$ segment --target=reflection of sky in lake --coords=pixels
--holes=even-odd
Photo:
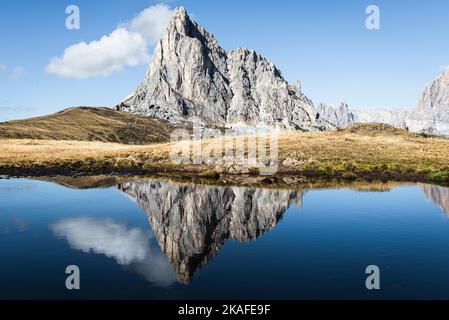
[[[109,219],[99,220],[83,217],[60,220],[50,226],[54,233],[59,237],[66,238],[71,248],[80,250],[87,253],[91,252],[104,255],[115,259],[118,264],[123,265],[133,265],[138,272],[145,276],[147,280],[156,284],[164,286],[173,283],[176,279],[164,255],[159,251],[152,253],[150,244],[152,232],[145,233],[142,229],[136,228],[129,229],[123,224]]]
[[[311,190],[287,194],[241,188],[203,187],[197,189],[173,184],[162,184],[160,190],[152,186],[150,194],[143,193],[138,184],[133,191],[140,197],[134,201],[115,187],[83,190],[71,189],[52,183],[22,179],[0,180],[0,298],[135,298],[150,299],[185,298],[449,298],[449,220],[446,215],[449,189],[435,186],[412,185],[396,187],[387,192],[356,191],[349,189]],[[381,291],[369,292],[364,288],[365,266],[377,264],[381,270]],[[79,265],[81,272],[81,291],[65,291],[65,267],[71,264]],[[187,199],[194,202],[197,212],[186,213],[186,220],[171,225],[168,217],[156,215],[167,208],[188,210]],[[270,217],[270,212],[263,212],[273,204],[266,197],[275,194],[278,200],[291,203],[284,215]],[[176,272],[180,271],[177,261],[187,262],[181,269],[192,274],[192,279],[184,284],[178,282]],[[213,213],[200,210],[214,204],[217,195],[227,203],[222,210],[216,206]],[[187,233],[189,226],[205,232]],[[259,201],[255,196],[264,194],[265,199]],[[191,243],[193,248],[204,251],[189,252]],[[272,208],[285,208],[283,203]],[[149,220],[157,223],[151,227]]]

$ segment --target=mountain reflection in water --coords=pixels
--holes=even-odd
[[[432,201],[436,204],[448,215],[449,215],[449,188],[439,186],[435,185],[422,185],[421,188],[425,194],[428,199]]]
[[[302,206],[302,200],[306,190],[298,190],[198,185],[150,180],[137,180],[119,184],[118,188],[135,200],[146,213],[158,243],[172,265],[181,283],[189,283],[195,271],[209,262],[218,252],[225,241],[229,239],[245,242],[255,240],[269,230],[275,227],[282,218],[286,210],[293,204],[298,208]],[[428,198],[437,204],[449,215],[449,188],[433,185],[422,185],[421,188]],[[361,185],[356,189],[360,191],[373,191],[388,192],[396,183],[377,185]]]
[[[122,192],[137,203],[147,215],[152,229],[151,234],[144,233],[141,228],[127,228],[125,225],[109,219],[100,220],[83,217],[61,220],[50,226],[54,234],[67,240],[72,248],[86,252],[102,254],[115,259],[118,264],[131,267],[152,283],[161,286],[168,286],[176,282],[188,284],[197,270],[204,266],[217,254],[226,240],[235,240],[241,242],[247,242],[255,240],[269,230],[274,228],[283,217],[284,213],[293,205],[300,209],[303,203],[303,196],[309,189],[284,189],[184,184],[174,182],[149,179],[120,182],[116,187]],[[419,185],[425,195],[449,215],[449,188],[433,185]],[[408,185],[405,183],[354,184],[349,187],[357,191],[376,192],[388,192],[394,187]],[[162,252],[151,253],[150,242],[156,240]]]
[[[231,239],[246,242],[256,239],[270,229],[274,228],[285,212],[293,204],[300,208],[303,195],[302,191],[259,189],[243,187],[233,187],[194,185],[181,185],[171,182],[166,182],[147,180],[125,182],[117,187],[136,200],[140,206],[147,214],[154,233],[163,252],[167,255],[169,262],[173,265],[180,282],[188,283],[196,270],[205,264],[216,255],[225,241]]]

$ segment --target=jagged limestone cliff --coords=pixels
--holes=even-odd
[[[294,129],[304,131],[326,130],[333,127],[320,118],[310,101],[300,90],[300,84],[289,85],[273,63],[251,50],[241,48],[228,52],[219,46],[214,36],[189,18],[184,8],[176,9],[165,33],[157,45],[145,79],[132,95],[118,105],[118,109],[149,116],[168,120],[172,122],[195,121],[208,126],[225,127],[242,126]]]
[[[407,120],[407,125],[411,131],[420,132],[424,132],[434,134],[449,135],[449,68],[446,68],[439,77],[427,85],[414,107]]]

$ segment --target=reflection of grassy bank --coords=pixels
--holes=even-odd
[[[267,182],[289,176],[302,181],[333,180],[351,181],[360,179],[367,180],[386,180],[425,181],[443,183],[449,183],[449,139],[430,137],[410,133],[383,125],[359,125],[349,129],[331,132],[311,133],[284,132],[279,135],[279,168],[277,176],[263,178]],[[221,179],[237,180],[241,175],[252,176],[259,174],[256,167],[241,166],[193,165],[174,165],[169,158],[170,151],[173,145],[169,143],[140,146],[95,142],[30,140],[0,140],[0,174],[25,176],[30,175],[36,176],[57,174],[64,175],[123,174],[174,174],[207,179]],[[203,146],[217,144],[217,140],[202,141]]]
[[[305,181],[294,176],[285,176],[281,177],[277,176],[272,179],[268,180],[262,177],[246,176],[221,176],[217,179],[213,179],[196,176],[179,176],[159,174],[144,176],[51,176],[37,177],[36,179],[44,181],[53,182],[66,187],[78,189],[103,188],[115,186],[129,181],[146,179],[151,180],[173,182],[182,185],[202,184],[206,185],[223,186],[241,186],[258,188],[279,189],[334,189],[347,188],[358,191],[377,192],[385,192],[397,187],[414,184],[410,182],[388,181],[372,181],[368,182],[359,180],[355,181],[333,180],[315,180]]]

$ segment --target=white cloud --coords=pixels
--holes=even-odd
[[[168,286],[176,281],[176,276],[167,260],[165,256],[161,251],[151,252],[150,236],[139,228],[127,228],[124,224],[108,219],[101,220],[84,217],[75,218],[62,220],[50,226],[50,228],[58,237],[65,238],[73,249],[80,250],[87,253],[92,252],[98,254],[102,254],[108,257],[115,259],[118,264],[123,265],[132,265],[134,269],[149,281],[160,286]]]
[[[23,68],[19,67],[14,67],[13,70],[9,76],[9,79],[12,80],[16,80],[20,78],[25,74],[25,70]]]
[[[123,28],[118,28],[109,35],[103,37],[99,40],[88,43],[82,42],[71,46],[65,49],[63,56],[54,58],[46,68],[47,72],[63,77],[81,79],[99,75],[107,76],[115,72],[120,71],[126,66],[134,66],[148,61],[149,57],[145,40],[140,34],[129,31]]]
[[[107,76],[113,73],[121,71],[127,66],[132,67],[149,61],[148,46],[157,42],[162,35],[170,19],[172,12],[166,4],[159,4],[147,8],[142,11],[132,20],[128,23],[121,25],[108,35],[104,36],[99,40],[88,42],[90,43],[83,42],[73,45],[65,49],[62,56],[53,58],[46,68],[46,72],[62,77],[82,79],[94,76]]]
[[[0,65],[0,73],[4,71],[5,71],[6,67],[5,65],[1,64]]]
[[[161,37],[170,19],[173,12],[170,10],[168,6],[163,4],[158,4],[145,9],[136,16],[128,25],[130,30],[138,33],[142,35],[149,44],[155,44]]]

